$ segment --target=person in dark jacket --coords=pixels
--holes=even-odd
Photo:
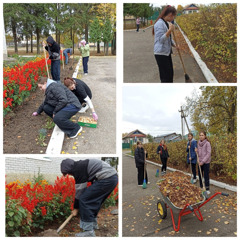
[[[160,157],[162,164],[161,174],[163,175],[166,174],[167,165],[167,161],[169,157],[169,156],[166,144],[165,145],[165,140],[161,140],[160,144],[157,149],[157,154],[161,155],[160,156]]]
[[[43,45],[48,52],[49,54],[49,58],[51,61],[51,71],[52,79],[56,81],[60,81],[60,48],[59,44],[57,44],[51,36],[49,36],[46,41],[47,41],[47,47],[43,42]]]
[[[145,159],[145,152],[143,146],[142,148],[142,144],[139,140],[137,143],[137,146],[135,150],[135,161],[136,167],[138,171],[138,186],[142,186],[143,185],[144,177],[144,165],[146,164]],[[148,178],[146,168],[145,169],[146,179],[146,183],[148,183],[149,185]]]
[[[40,114],[44,111],[47,115],[51,117],[56,125],[65,133],[66,133],[68,137],[73,138],[77,137],[80,132],[82,131],[82,127],[75,123],[69,119],[74,115],[81,109],[81,105],[76,96],[66,87],[60,83],[58,83],[50,79],[42,78],[38,84],[38,87],[45,92],[45,99],[37,111],[31,115],[36,116]]]
[[[61,162],[61,171],[63,175],[69,174],[73,176],[75,180],[75,189],[76,189],[74,205],[74,209],[71,213],[75,216],[80,212],[80,227],[84,231],[76,234],[77,237],[94,237],[95,235],[94,229],[99,229],[97,222],[97,215],[100,209],[102,204],[105,200],[111,193],[118,184],[118,178],[117,171],[107,163],[101,160],[95,159],[90,159],[75,161],[71,159],[66,159]],[[91,186],[87,187],[87,182],[92,182]]]
[[[194,138],[193,140],[193,135],[192,133],[188,133],[188,140],[189,140],[187,144],[187,150],[186,148],[187,154],[187,163],[191,165],[193,177],[193,183],[195,183],[197,182],[196,175],[196,168],[197,158],[195,150],[196,147],[197,149],[197,142]]]
[[[98,117],[95,111],[91,100],[92,98],[92,93],[90,89],[86,83],[79,79],[67,77],[67,78],[64,79],[64,85],[67,87],[76,95],[80,102],[82,106],[81,110],[78,112],[82,113],[86,112],[86,111],[90,106],[94,120],[98,120]]]

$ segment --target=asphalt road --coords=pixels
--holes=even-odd
[[[96,128],[83,127],[81,135],[73,139],[65,138],[62,149],[62,153],[79,154],[116,154],[116,57],[97,57],[91,56],[88,64],[89,70],[89,74],[85,75],[79,74],[78,78],[82,80],[89,86],[91,90],[93,95],[92,100],[95,110],[98,115],[98,124]],[[92,116],[90,108],[86,113],[82,114],[79,113],[73,117],[73,121],[77,121],[80,116]],[[80,67],[81,72],[83,67]]]
[[[155,58],[153,53],[154,39],[152,35],[152,28],[145,29],[145,33],[141,28],[138,33],[134,30],[124,31],[124,83],[159,83],[160,81],[158,69]],[[185,65],[186,71],[190,77],[192,82],[205,83],[207,82],[201,70],[197,64],[195,60],[191,55],[182,53],[183,61]],[[172,54],[174,73],[174,83],[184,83],[185,79],[183,69],[177,51],[173,47],[173,56]]]
[[[148,176],[150,183],[145,190],[137,184],[137,168],[136,170],[134,159],[124,155],[122,171],[123,175],[123,204],[122,209],[123,214],[122,231],[124,237],[136,237],[140,236],[151,237],[175,237],[213,237],[236,236],[237,228],[236,193],[232,192],[212,186],[210,186],[211,194],[217,191],[229,193],[229,197],[218,195],[201,208],[202,214],[204,219],[201,223],[193,213],[182,217],[179,232],[175,232],[173,228],[169,208],[167,211],[167,217],[161,221],[157,211],[157,202],[160,198],[158,188],[156,184],[158,178],[154,177],[158,167],[150,164],[147,165]]]

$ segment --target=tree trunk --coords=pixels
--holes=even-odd
[[[28,53],[28,35],[26,35],[26,53]]]
[[[39,42],[40,38],[40,30],[37,26],[36,30],[37,40],[37,54],[40,54]]]
[[[109,43],[107,41],[106,46],[106,56],[108,56]]]
[[[97,53],[100,53],[100,44],[101,43],[97,42]]]
[[[72,39],[72,46],[73,52],[72,52],[74,55],[74,34],[73,32]]]
[[[104,55],[106,55],[106,42],[104,42]]]
[[[33,33],[31,31],[31,38],[30,36],[31,40],[31,53],[33,53]]]
[[[88,42],[88,26],[89,25],[85,24],[85,41]]]
[[[112,55],[116,55],[116,32],[115,32],[113,37],[111,49],[112,51]]]
[[[16,27],[16,23],[13,21],[11,21],[12,26],[12,30],[14,39],[15,51],[15,53],[18,53],[17,38]]]

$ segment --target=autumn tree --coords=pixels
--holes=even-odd
[[[98,18],[95,18],[92,23],[91,22],[89,34],[91,41],[98,44],[97,53],[100,53],[100,47],[99,43],[101,42],[102,34],[102,33],[100,25]]]
[[[213,134],[218,134],[218,135],[230,133],[236,133],[237,127],[237,88],[228,86],[211,87],[207,87],[203,86],[205,87],[200,87],[201,91],[201,94],[194,93],[193,97],[188,97],[186,106],[190,114],[192,124],[197,131],[204,130]]]

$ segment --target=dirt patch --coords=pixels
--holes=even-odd
[[[45,153],[47,146],[51,136],[52,129],[47,131],[45,142],[46,146],[42,146],[38,144],[39,130],[46,127],[47,122],[53,122],[47,115],[43,113],[39,116],[35,117],[31,114],[36,111],[44,99],[43,93],[38,89],[36,91],[31,93],[30,95],[23,104],[17,107],[10,113],[5,116],[3,121],[4,127],[3,146],[3,150],[4,154],[33,154]],[[73,73],[78,61],[77,59],[74,59],[73,70],[68,69],[72,66],[72,58],[70,61],[66,68],[66,65],[63,70],[61,65],[61,81],[63,81],[64,77],[71,76]]]
[[[99,230],[95,230],[95,233],[97,237],[114,237],[118,236],[118,215],[115,215],[111,214],[111,211],[118,208],[117,206],[113,206],[115,207],[110,207],[106,209],[101,209],[98,215],[98,220]],[[41,237],[74,237],[76,233],[80,232],[79,221],[79,216],[71,219],[70,221],[62,231],[58,234],[56,232],[59,227],[65,219],[62,220],[57,223],[52,223],[47,226],[44,231],[40,232],[36,232],[32,235],[30,236]]]

